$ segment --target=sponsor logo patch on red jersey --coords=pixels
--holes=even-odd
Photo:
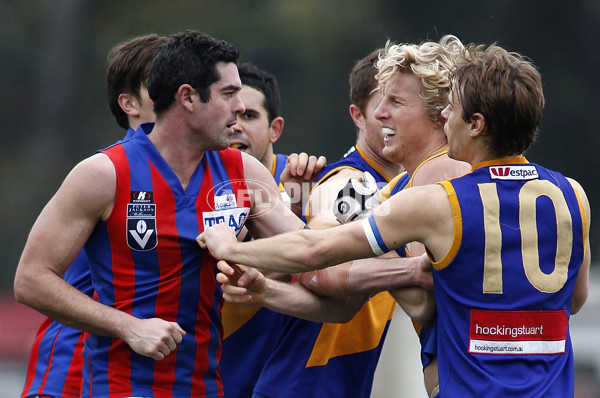
[[[565,352],[568,323],[568,318],[565,310],[551,311],[505,311],[471,310],[469,341],[469,353],[480,354],[502,354],[506,355],[537,354],[557,354]]]
[[[229,194],[221,195],[217,196],[216,194],[214,198],[215,202],[215,204],[214,209],[217,211],[235,208],[237,207],[236,196],[232,193],[227,193]]]
[[[530,180],[539,178],[539,175],[535,166],[533,165],[507,165],[505,166],[493,166],[489,167],[490,176],[492,179],[509,180]]]
[[[153,192],[149,191],[131,191],[130,194],[130,202],[133,203],[153,203]]]
[[[235,231],[236,235],[240,232],[247,218],[251,208],[243,207],[245,208],[236,208],[218,211],[206,212],[202,212],[203,224],[205,229],[213,225],[221,223],[225,223]]]

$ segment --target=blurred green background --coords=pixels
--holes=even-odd
[[[116,124],[106,104],[105,70],[107,53],[113,45],[137,35],[151,33],[168,34],[188,29],[197,29],[233,43],[241,52],[241,61],[251,61],[275,74],[280,82],[285,123],[283,136],[274,148],[283,153],[302,151],[326,155],[331,162],[338,159],[354,141],[355,130],[348,113],[348,75],[355,61],[390,40],[397,42],[416,42],[439,39],[443,34],[455,34],[464,42],[497,43],[531,57],[543,75],[547,103],[538,140],[527,156],[530,160],[558,170],[580,181],[588,193],[593,213],[599,208],[599,186],[595,183],[599,162],[597,119],[600,108],[598,71],[600,64],[600,1],[506,0],[466,1],[319,0],[193,1],[3,0],[0,4],[1,25],[0,98],[1,122],[0,189],[2,200],[0,219],[1,291],[10,293],[16,266],[29,230],[37,215],[75,163],[121,137],[124,133]],[[592,258],[598,256],[598,228],[592,223]]]

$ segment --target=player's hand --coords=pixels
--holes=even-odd
[[[419,261],[416,270],[416,279],[420,286],[428,290],[433,291],[434,289],[433,277],[432,268],[432,264],[429,258],[425,252],[423,255],[416,257]]]
[[[128,337],[123,340],[130,346],[132,350],[141,355],[147,356],[157,360],[161,360],[175,350],[186,333],[177,322],[172,322],[157,318],[145,319],[134,318],[133,326],[130,327]]]
[[[326,158],[323,156],[310,156],[304,152],[299,154],[293,153],[289,155],[284,169],[280,176],[280,180],[284,187],[287,194],[290,198],[292,210],[299,218],[302,214],[303,205],[307,199],[314,182],[320,173],[326,165]]]
[[[295,182],[308,181],[314,181],[326,164],[326,158],[322,156],[317,157],[313,155],[309,155],[303,152],[299,154],[293,153],[289,155],[284,169],[281,175],[281,180],[284,184],[291,181]]]
[[[196,237],[196,241],[202,249],[207,249],[213,257],[219,260],[223,259],[229,251],[228,248],[232,245],[238,243],[234,229],[223,223],[219,223],[205,229],[201,234]]]
[[[217,266],[221,272],[217,274],[216,279],[221,285],[223,292],[223,296],[226,301],[242,305],[250,306],[261,305],[264,301],[264,296],[267,289],[267,281],[265,276],[260,272],[253,268],[240,265],[230,264],[224,260],[217,262]]]
[[[353,178],[349,179],[345,186],[339,192],[333,206],[333,211],[338,222],[342,224],[361,218],[379,205],[379,190],[376,182],[374,178],[370,173],[365,171],[360,180]]]

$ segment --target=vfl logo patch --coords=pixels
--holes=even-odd
[[[127,226],[128,234],[127,238],[128,244],[132,249],[140,251],[146,251],[155,248],[157,244],[156,225],[156,219],[147,218],[145,219],[127,219]]]
[[[127,217],[126,221],[127,235],[127,244],[131,249],[139,251],[146,251],[154,249],[157,245],[156,220],[156,204],[153,203],[153,192],[147,191],[131,191],[130,200],[132,202],[127,204]]]
[[[203,221],[204,229],[216,224],[222,223],[226,223],[227,225],[235,230],[236,235],[240,232],[248,215],[250,208],[235,208],[233,209],[224,210],[220,211],[203,212]]]
[[[493,166],[489,168],[490,176],[492,179],[507,180],[530,180],[539,178],[539,176],[536,167],[532,165],[510,165],[508,166]]]

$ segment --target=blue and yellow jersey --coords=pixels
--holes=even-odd
[[[282,173],[285,168],[288,156],[284,154],[273,154],[273,165],[271,171],[272,176],[273,176],[275,181],[278,186],[282,199],[284,203],[288,203],[290,201],[290,197],[286,192],[283,184],[280,177]]]
[[[575,284],[584,256],[587,226],[582,204],[572,184],[561,174],[531,163],[521,156],[516,158],[485,162],[474,165],[471,173],[439,183],[445,188],[452,207],[455,227],[453,243],[448,253],[433,264],[435,292],[438,311],[438,359],[440,394],[444,396],[529,397],[565,397],[574,395],[574,366],[568,323]]]
[[[242,307],[225,301],[222,308],[223,330],[223,343],[220,363],[225,395],[234,398],[251,397],[256,382],[265,364],[274,348],[278,338],[283,329],[285,320],[289,317],[262,307]],[[278,185],[284,201],[289,199],[280,180],[280,176],[286,165],[287,155],[277,154],[273,156],[273,165],[271,172]]]
[[[413,325],[419,337],[421,348],[421,360],[423,369],[428,366],[431,361],[437,356],[437,338],[436,340],[437,319],[433,324],[427,327],[423,327],[413,321]],[[381,188],[381,201],[385,200],[405,188],[409,188],[413,186],[414,177],[419,169],[428,162],[447,153],[448,149],[446,146],[444,149],[427,158],[427,159],[417,166],[412,176],[409,176],[406,172],[397,176],[385,187]],[[402,257],[406,257],[410,255],[409,244],[396,249],[396,252]]]
[[[358,145],[354,145],[348,150],[341,159],[336,162],[329,164],[321,171],[312,188],[313,190],[322,183],[341,170],[348,169],[362,172],[367,171],[372,174],[379,188],[386,185],[390,180],[391,177],[386,175],[382,168],[366,155]],[[303,213],[303,219],[307,224],[310,220],[310,201],[308,201],[305,206],[305,210]]]
[[[343,324],[313,322],[291,317],[288,318],[278,341],[263,370],[255,389],[257,393],[270,397],[320,398],[325,397],[370,397],[374,373],[379,359],[383,343],[396,305],[395,301],[387,291],[374,296],[351,321]],[[317,184],[321,183],[338,171],[344,169],[354,169],[371,173],[380,185],[386,184],[389,180],[378,166],[356,145],[341,160],[327,166],[317,180]]]

